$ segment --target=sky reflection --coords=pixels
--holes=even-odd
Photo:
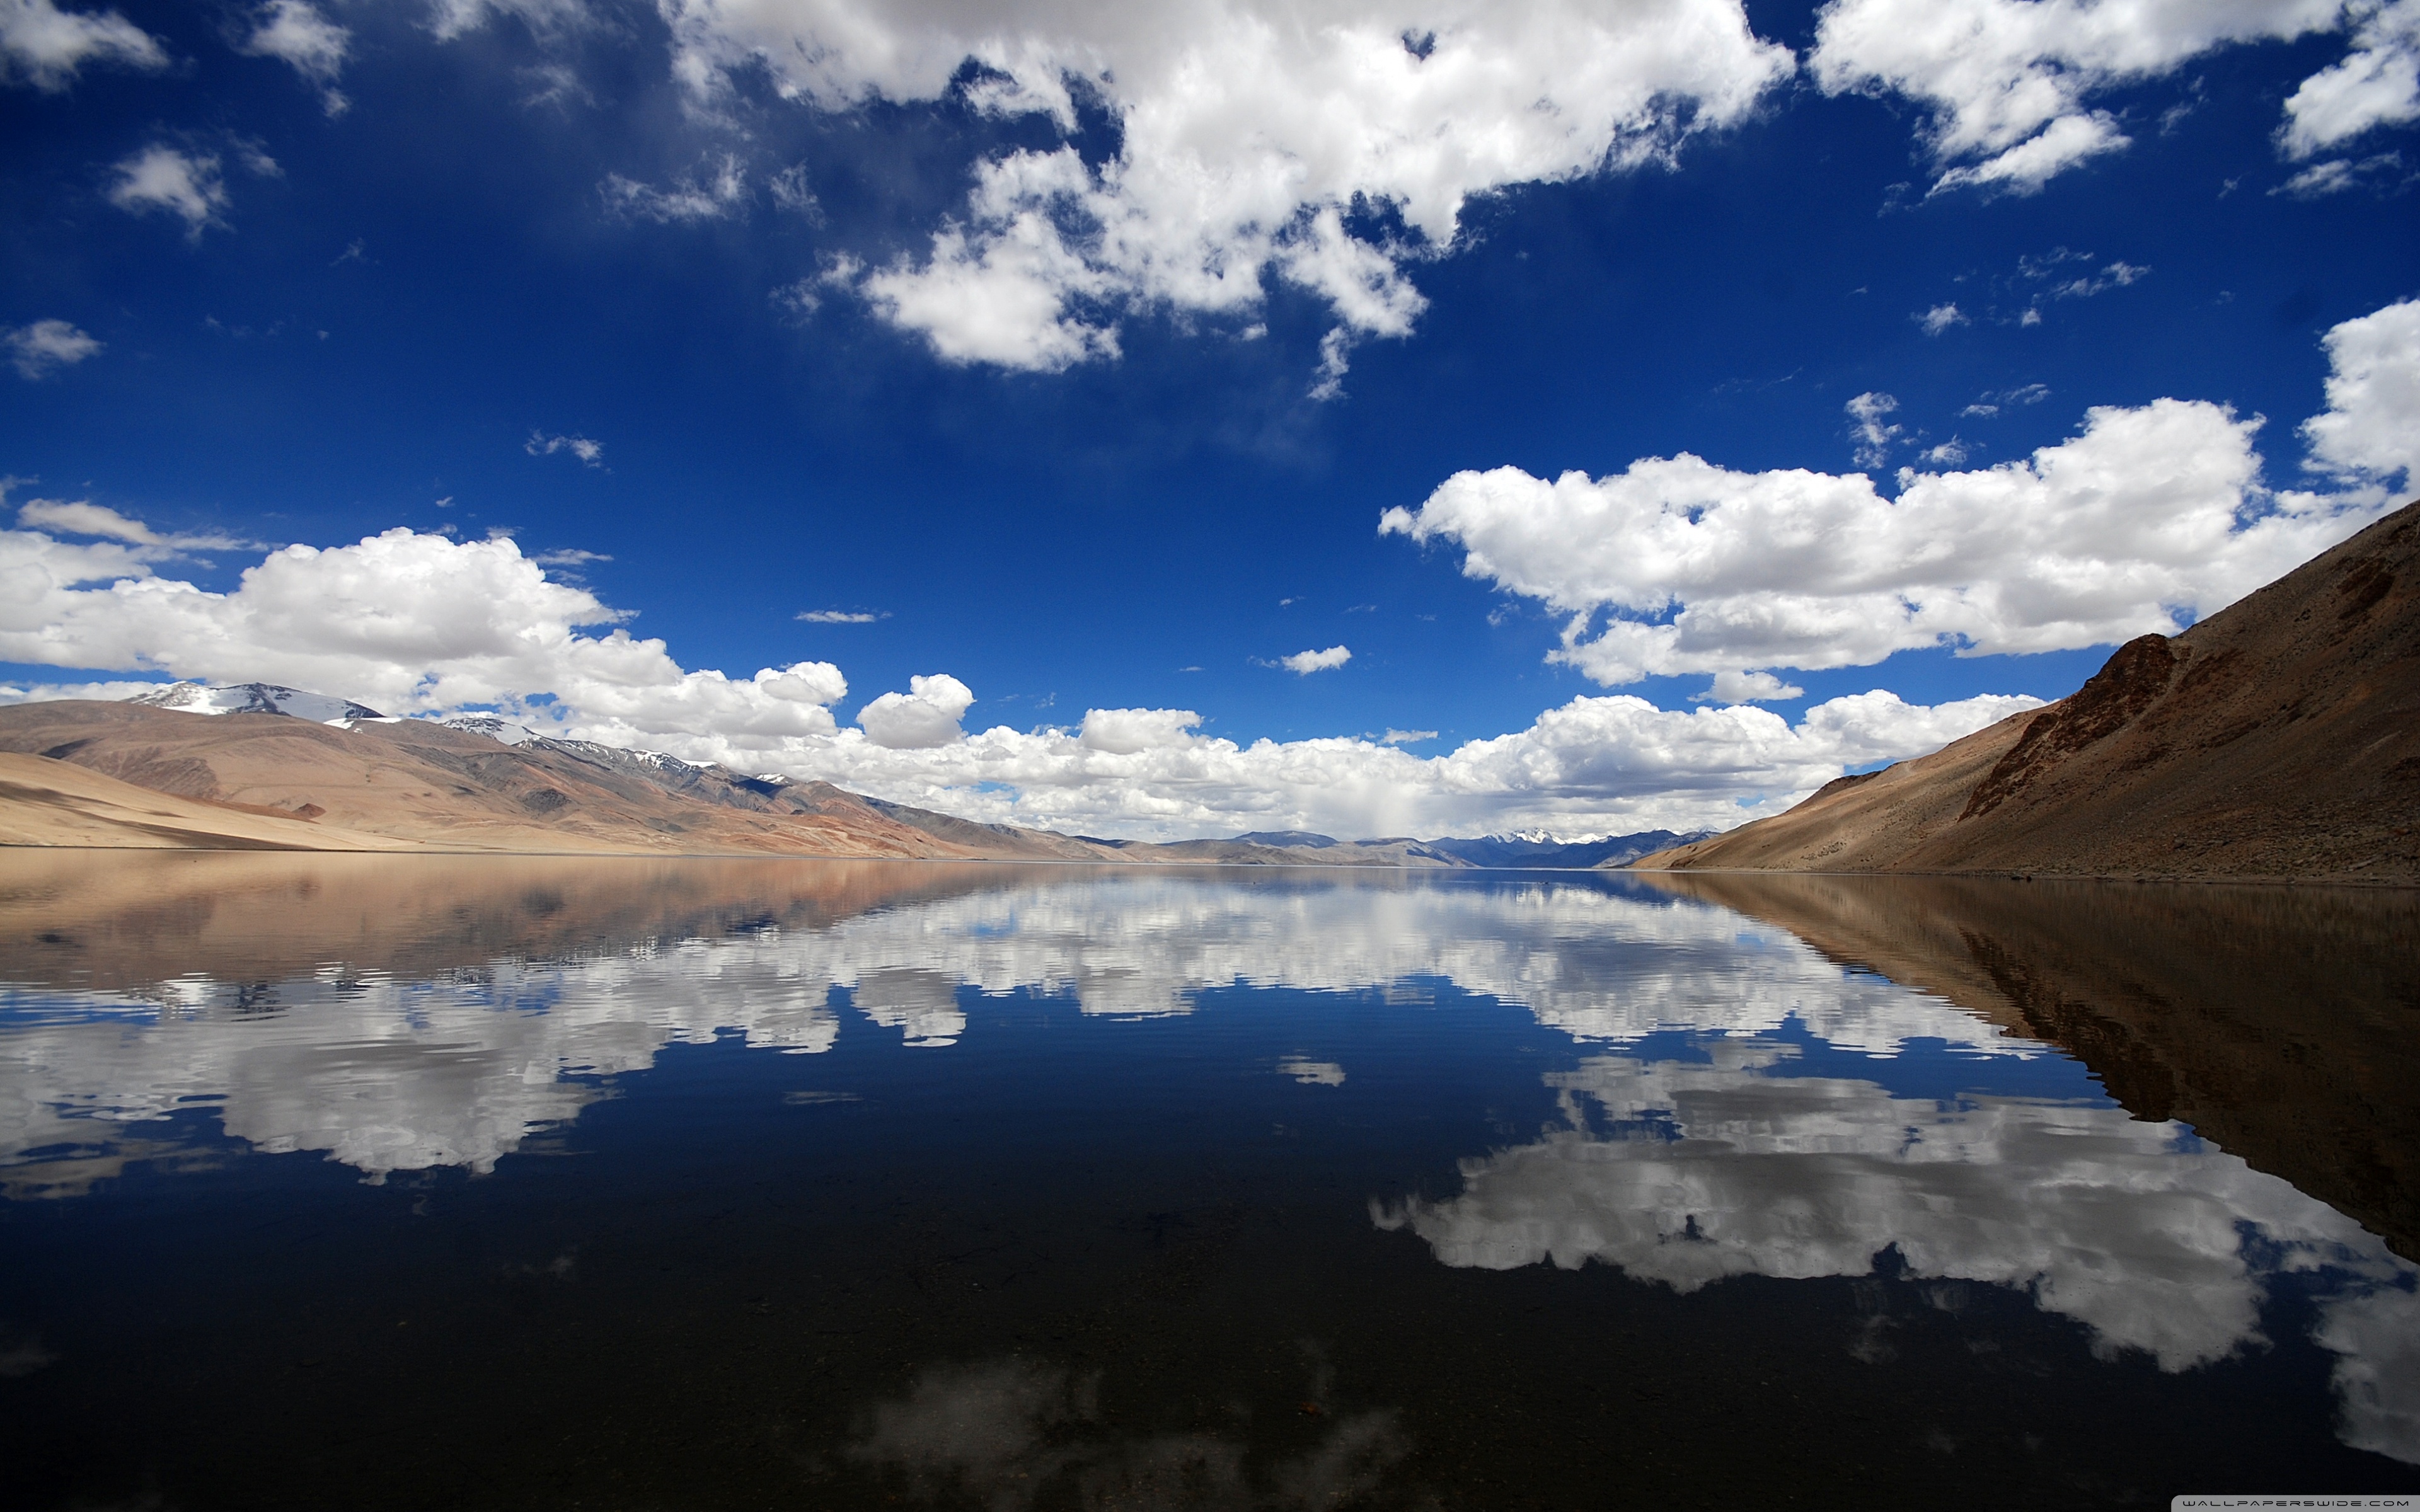
[[[1137,1045],[1162,1026],[1218,1023],[1237,994],[1275,998],[1306,1036],[1356,1003],[1418,1026],[1489,1003],[1523,1011],[1569,1053],[1536,1072],[1549,1118],[1497,1125],[1503,1143],[1460,1161],[1458,1189],[1430,1196],[1363,1186],[1376,1227],[1418,1238],[1447,1267],[1495,1271],[1597,1262],[1686,1294],[1732,1277],[1905,1276],[2008,1288],[2086,1329],[2103,1360],[2139,1351],[2172,1373],[2268,1350],[2283,1296],[2308,1304],[2292,1325],[2330,1353],[2344,1443],[2420,1463],[2420,1273],[2350,1217],[2172,1120],[2132,1115],[2055,1046],[1826,954],[1789,929],[1712,903],[1595,878],[1376,879],[1217,872],[998,870],[883,892],[816,914],[737,903],[693,933],[627,911],[585,933],[560,900],[536,909],[576,949],[474,949],[416,969],[370,945],[359,902],[287,911],[284,944],[323,963],[254,980],[222,949],[210,968],[88,987],[1,957],[0,1191],[18,1200],[88,1196],[141,1162],[160,1169],[254,1153],[317,1151],[372,1180],[450,1166],[485,1174],[654,1065],[668,1047],[732,1041],[762,1053],[825,1057],[845,1041],[938,1071],[1012,1002],[1063,1004]],[[1111,1499],[1166,1473],[1242,1485],[1238,1450],[1211,1440],[1066,1449],[1093,1432],[1081,1379],[1038,1366],[996,1364],[933,1375],[876,1414],[856,1453],[899,1475],[1015,1504],[1009,1476],[1075,1474]],[[1359,1070],[1366,1024],[1249,1068],[1326,1100],[1369,1097],[1379,1119],[1418,1118],[1411,1096]],[[1389,1429],[1336,1423],[1338,1467],[1296,1466],[1310,1498],[1326,1475],[1383,1469]],[[1199,1095],[1233,1103],[1215,1039],[1200,1041]],[[926,1433],[935,1413],[992,1424],[975,1439]],[[516,937],[500,902],[498,921],[462,925],[466,940]],[[784,1103],[858,1101],[845,1080]],[[1096,1094],[1071,1072],[1047,1092],[1078,1103]]]

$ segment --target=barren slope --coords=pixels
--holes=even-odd
[[[423,849],[412,841],[315,825],[303,819],[158,793],[63,761],[0,751],[0,845],[166,849],[357,850],[399,851]]]
[[[343,728],[275,712],[209,714],[136,702],[67,701],[0,708],[0,750],[39,762],[53,789],[115,778],[115,808],[85,806],[70,821],[60,800],[0,788],[0,844],[241,847],[256,844],[330,850],[415,848],[525,854],[786,855],[834,856],[1109,861],[1159,864],[1463,866],[1469,863],[1406,840],[1331,844],[1320,850],[1221,840],[1158,844],[1078,837],[975,822],[852,794],[826,782],[785,782],[587,742],[535,739],[509,746],[487,734],[423,720],[360,719]],[[158,811],[132,817],[137,791],[148,790]],[[254,815],[257,835],[230,822],[239,811]]]
[[[65,702],[0,708],[0,749],[46,756],[166,795],[274,812],[322,849],[356,849],[364,833],[450,850],[538,853],[782,854],[853,856],[965,856],[1017,853],[1005,843],[981,848],[938,837],[835,788],[781,786],[687,768],[664,781],[650,780],[639,757],[620,762],[543,748],[516,748],[424,721],[365,723],[349,730],[273,714],[203,715],[112,702]]]
[[[1638,861],[1639,869],[1998,872],[2420,882],[2420,504],[2409,506],[2175,639],[2149,635],[2122,647],[2077,694],[1869,777],[1837,781],[1785,814]]]

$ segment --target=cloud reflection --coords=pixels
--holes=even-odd
[[[1188,1013],[1203,990],[1242,985],[1351,994],[1437,980],[1527,1009],[1541,1022],[1585,1041],[1625,1042],[1664,1028],[1754,1034],[1795,1017],[1838,1045],[1884,1053],[1916,1036],[2004,1055],[2043,1052],[1946,1003],[1835,965],[1782,930],[1705,905],[1553,884],[1503,887],[1280,887],[1180,875],[1082,874],[874,910],[826,926],[659,942],[550,961],[500,956],[484,967],[414,981],[340,965],[270,985],[178,976],[129,994],[7,991],[0,1002],[16,1024],[0,1034],[0,1163],[12,1195],[70,1194],[117,1171],[142,1127],[181,1109],[215,1104],[226,1133],[266,1151],[318,1150],[373,1175],[449,1165],[486,1171],[536,1129],[571,1119],[601,1093],[595,1079],[645,1069],[664,1047],[737,1031],[752,1045],[805,1054],[830,1049],[843,1028],[833,988],[870,1023],[923,1048],[953,1045],[969,1028],[961,993],[1071,995],[1085,1012],[1126,1019]]]
[[[2339,1356],[2335,1376],[2347,1443],[2420,1461],[2420,1307],[2414,1271],[2350,1220],[2233,1156],[2202,1147],[2181,1124],[2138,1121],[2115,1105],[1978,1096],[1947,1103],[1900,1097],[1869,1081],[1790,1074],[1794,1046],[1734,1040],[1713,1041],[1704,1063],[1599,1057],[1545,1080],[1560,1096],[1564,1122],[1532,1142],[1463,1163],[1464,1191],[1449,1200],[1373,1204],[1373,1222],[1419,1235],[1445,1264],[1501,1270],[1547,1261],[1570,1269],[1596,1259],[1687,1293],[1735,1274],[1794,1278],[1869,1274],[1880,1251],[1895,1246],[1912,1275],[2006,1285],[2090,1329],[2097,1355],[2139,1349],[2174,1372],[2263,1346],[2259,1307],[2278,1276],[2297,1273],[2321,1293],[2316,1339]]]
[[[1252,1472],[1244,1444],[1221,1434],[1199,1431],[1122,1436],[1103,1421],[1101,1378],[1015,1358],[926,1369],[904,1396],[876,1404],[846,1458],[898,1481],[916,1501],[974,1501],[998,1512],[1017,1512],[1045,1501],[1089,1509],[1140,1507],[1181,1509],[1312,1508],[1342,1505],[1376,1490],[1411,1447],[1388,1412],[1363,1412],[1332,1419],[1310,1453]]]

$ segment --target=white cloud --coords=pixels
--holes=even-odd
[[[1919,455],[1924,463],[1935,468],[1962,466],[1969,458],[1968,447],[1958,437],[1954,437],[1925,450]]]
[[[1191,730],[1201,722],[1201,715],[1189,710],[1152,709],[1094,709],[1087,711],[1080,727],[1079,741],[1085,748],[1119,755],[1129,755],[1151,749],[1181,748],[1192,739]]]
[[[2269,191],[2269,195],[2313,199],[2365,187],[2369,187],[2401,176],[2402,161],[2399,152],[2388,151],[2359,160],[2333,159],[2314,163]]]
[[[163,534],[142,522],[88,501],[69,501],[37,499],[28,501],[18,512],[21,528],[100,537],[147,548],[155,548],[162,556],[192,550],[256,548],[257,544],[224,535],[205,534]]]
[[[1926,335],[1937,336],[1953,327],[1970,323],[1955,302],[1945,302],[1931,307],[1916,317]]]
[[[811,779],[984,820],[1160,840],[1285,827],[1350,835],[1501,832],[1518,827],[1591,833],[1726,826],[1778,809],[1854,765],[1921,753],[2036,702],[1993,696],[1924,708],[1880,691],[1816,705],[1794,726],[1760,708],[1664,711],[1633,697],[1583,697],[1542,715],[1530,728],[1425,760],[1381,742],[1343,738],[1243,744],[1198,734],[1192,710],[1091,710],[1079,730],[961,732],[974,695],[954,676],[924,676],[867,704],[856,729],[839,729],[829,708],[846,695],[846,680],[830,663],[805,662],[739,679],[678,666],[663,643],[609,627],[624,617],[583,588],[552,580],[507,537],[469,543],[398,529],[343,548],[291,547],[271,553],[224,594],[154,574],[167,536],[86,505],[76,529],[115,537],[80,545],[37,530],[0,531],[0,659],[41,665],[153,671],[218,682],[266,681],[333,694],[400,715],[489,709],[543,732]]]
[[[2323,338],[2331,362],[2327,411],[2305,422],[2302,428],[2312,451],[2311,466],[2404,488],[2420,480],[2412,471],[2420,465],[2420,300],[2410,300],[2336,325]]]
[[[535,456],[550,455],[567,451],[584,465],[593,468],[601,467],[602,443],[579,435],[550,435],[534,430],[524,445],[525,454]]]
[[[1787,684],[1771,672],[1755,671],[1745,671],[1727,670],[1715,674],[1707,692],[1693,696],[1692,702],[1716,702],[1724,703],[1749,703],[1761,702],[1784,702],[1804,697],[1804,687]]]
[[[958,722],[974,702],[973,694],[961,681],[946,674],[912,676],[909,693],[887,692],[869,702],[860,713],[857,720],[874,745],[892,750],[923,750],[953,745],[966,738]]]
[[[1352,653],[1342,644],[1321,650],[1306,650],[1280,658],[1279,665],[1300,675],[1307,675],[1321,671],[1342,667],[1351,660]]]
[[[1077,90],[1101,100],[1122,133],[1116,157],[1090,167],[1071,149],[1022,149],[984,163],[964,212],[937,231],[927,250],[864,277],[861,290],[886,318],[925,336],[944,359],[1042,371],[1118,353],[1117,319],[1145,308],[1252,320],[1271,272],[1325,299],[1344,335],[1324,351],[1321,385],[1340,378],[1345,340],[1405,332],[1423,303],[1404,274],[1407,262],[1454,244],[1466,201],[1510,184],[1570,178],[1668,159],[1685,136],[1739,121],[1767,88],[1794,71],[1787,50],[1753,37],[1736,0],[1647,0],[1615,8],[1565,0],[1514,8],[1451,0],[1420,14],[1434,46],[1407,45],[1404,15],[1357,0],[1076,8],[1060,0],[978,6],[953,0],[901,6],[863,0],[664,0],[675,44],[675,72],[702,101],[715,99],[734,73],[761,68],[783,94],[825,110],[940,98],[970,57],[986,70],[966,98],[986,114],[1045,116],[1072,130]],[[1393,210],[1406,230],[1404,241],[1343,220],[1356,201]]]
[[[1852,433],[1857,443],[1854,455],[1861,467],[1879,468],[1886,461],[1890,444],[1901,432],[1901,426],[1885,423],[1884,417],[1897,410],[1899,402],[1890,394],[1868,391],[1854,396],[1845,404],[1844,409],[1854,422]]]
[[[613,561],[612,555],[576,548],[555,549],[533,554],[529,560],[543,567],[578,568],[594,563]]]
[[[1424,743],[1437,738],[1439,732],[1432,730],[1403,730],[1389,727],[1379,738],[1379,744],[1395,747]]]
[[[1491,833],[1528,827],[1575,834],[1728,826],[1781,808],[1854,765],[1920,753],[2039,702],[1993,696],[1928,708],[1877,691],[1816,706],[1795,727],[1767,711],[1743,707],[1671,712],[1630,697],[1583,697],[1544,714],[1528,729],[1424,759],[1378,742],[1336,737],[1247,744],[1191,733],[1191,710],[1121,710],[1088,713],[1081,733],[994,727],[942,747],[892,751],[850,731],[752,758],[759,768],[820,779],[875,795],[992,822],[1146,839],[1179,839],[1255,829],[1303,829],[1347,836]]]
[[[746,202],[747,189],[745,177],[737,155],[726,154],[707,163],[703,174],[683,176],[669,189],[660,189],[616,175],[610,175],[599,184],[599,193],[610,214],[660,224],[711,220],[734,213]]]
[[[430,0],[431,30],[440,41],[453,40],[486,24],[494,16],[511,16],[520,21],[533,36],[544,40],[588,28],[596,24],[584,0]]]
[[[51,0],[0,0],[0,83],[22,79],[42,91],[64,91],[86,62],[109,62],[141,69],[166,69],[170,59],[160,42],[113,9],[98,12],[61,11]]]
[[[42,378],[59,367],[73,365],[100,352],[104,345],[66,320],[53,318],[40,320],[7,332],[5,339],[19,375],[30,380]]]
[[[2261,488],[2251,438],[2261,423],[2209,403],[2162,399],[2142,408],[2093,408],[2080,435],[2019,460],[1975,471],[1901,472],[1900,497],[1886,500],[1868,477],[1788,470],[1741,474],[1688,455],[1645,459],[1603,479],[1571,471],[1550,482],[1512,468],[1454,475],[1418,510],[1388,510],[1380,530],[1464,547],[1464,572],[1569,616],[1558,659],[1608,685],[1657,674],[1865,665],[1904,649],[1948,643],[1973,655],[2032,652],[2113,643],[2209,615],[2362,528],[2386,507],[2384,489],[2366,486],[2329,496]],[[2412,465],[2419,301],[2340,325],[2328,334],[2330,409],[2304,427],[2322,464],[2381,477]],[[1884,394],[1851,401],[1870,460],[1891,438]],[[1998,397],[2027,403],[2033,388]]]
[[[2071,279],[2056,285],[2052,291],[2055,299],[2089,298],[2114,287],[2128,286],[2149,274],[2149,268],[2119,261],[2109,263],[2099,274]]]
[[[335,86],[349,48],[350,31],[330,21],[305,0],[270,0],[253,17],[253,28],[239,48],[246,54],[281,59],[321,88],[325,111],[332,116],[343,114],[350,102]]]
[[[661,640],[581,633],[625,618],[584,589],[552,581],[506,537],[469,543],[399,529],[329,550],[296,545],[271,553],[225,594],[154,575],[152,566],[177,541],[91,505],[76,505],[73,526],[53,513],[54,529],[116,537],[84,546],[35,530],[0,531],[0,658],[44,665],[164,671],[175,676],[230,682],[261,680],[346,697],[397,715],[494,707],[550,733],[573,733],[618,746],[662,746],[679,739],[706,739],[735,758],[752,747],[830,733],[837,727],[827,706],[845,695],[845,679],[826,662],[764,669],[749,680],[679,668]]]
[[[2308,158],[2381,125],[2398,125],[2420,117],[2420,0],[2353,0],[2345,9],[2354,25],[2351,51],[2343,60],[2304,80],[2286,103],[2287,121],[2280,133],[2282,147],[2293,159]]]
[[[2355,531],[2386,502],[2374,483],[2334,496],[2259,491],[2248,422],[2214,406],[2166,399],[2137,409],[2093,409],[2080,436],[1990,471],[1906,476],[1895,501],[1860,475],[1730,472],[1691,456],[1640,461],[1618,476],[1542,481],[1510,469],[1450,478],[1418,512],[1390,510],[1381,529],[1462,544],[1466,571],[1573,616],[1558,656],[1608,684],[1658,672],[1709,672],[1726,706],[1671,712],[1632,697],[1577,697],[1518,731],[1421,759],[1387,739],[1233,740],[1202,734],[1193,710],[1094,709],[1078,730],[964,729],[974,694],[954,677],[926,676],[870,702],[850,730],[830,716],[847,683],[830,663],[804,662],[739,679],[679,667],[663,643],[614,628],[626,616],[577,585],[552,580],[508,538],[468,543],[400,530],[328,550],[300,545],[271,553],[226,594],[156,576],[154,563],[194,544],[87,502],[36,501],[0,539],[0,661],[303,687],[406,715],[491,708],[543,731],[811,779],[984,820],[1157,840],[1279,827],[1356,835],[1718,828],[1777,810],[1848,768],[1921,754],[2037,702],[1990,696],[1925,708],[1879,690],[1815,704],[1794,725],[1749,702],[1799,695],[1774,670],[1864,664],[1946,637],[1973,651],[2026,651],[2109,642],[2212,610]],[[2412,466],[2415,301],[2332,331],[2331,409],[2308,427],[2317,460],[2373,479]],[[1652,617],[1592,625],[1605,607]]]
[[[1809,69],[1826,93],[1886,89],[1922,102],[1933,112],[1926,136],[1941,170],[1934,193],[1968,186],[2033,192],[2062,171],[2129,144],[2113,116],[2086,104],[2087,97],[2115,85],[2157,77],[2225,43],[2298,37],[2337,25],[2341,0],[1836,0],[1822,11]]]
[[[107,192],[110,203],[132,213],[163,209],[184,220],[191,237],[197,238],[206,226],[219,223],[219,214],[228,204],[218,156],[213,153],[189,154],[163,144],[154,144],[115,165],[118,179]]]
[[[843,625],[871,624],[887,617],[887,612],[822,609],[800,612],[793,617],[798,621],[815,624]]]

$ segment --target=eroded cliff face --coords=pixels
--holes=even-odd
[[[2420,883],[2420,504],[2412,504],[2178,637],[2146,636],[2122,646],[2078,693],[1854,784],[1833,784],[1785,814],[1641,861],[1641,868],[1819,871],[2008,872]]]

